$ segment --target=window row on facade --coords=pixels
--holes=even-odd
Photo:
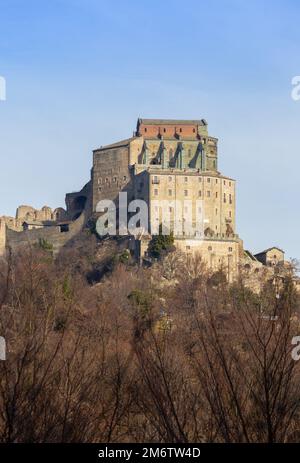
[[[198,179],[199,183],[204,182],[209,183],[213,183],[218,184],[220,179],[216,178],[206,177],[198,177]],[[155,175],[154,177],[153,175],[152,183],[160,183],[161,176]],[[232,182],[227,180],[223,180],[223,184],[224,186],[228,185],[230,187],[232,186]],[[175,176],[169,176],[168,178],[168,182],[172,182],[177,177]],[[188,183],[189,182],[189,178],[188,176],[184,176],[183,179],[184,183]],[[194,180],[194,177],[190,177],[190,179]]]
[[[223,195],[223,202],[226,203],[232,204],[233,203],[232,194],[225,195],[227,194],[225,192]],[[168,189],[168,196],[171,197],[174,195],[174,191],[172,189]],[[157,187],[153,190],[154,196],[158,196],[159,195],[159,191]],[[210,198],[212,197],[211,193],[213,193],[209,190],[207,190],[206,193],[206,197]],[[184,190],[183,193],[184,196],[187,197],[189,196],[189,190]],[[198,192],[198,196],[200,199],[203,195],[201,190],[199,190]],[[215,192],[215,197],[217,200],[218,196],[218,192]]]

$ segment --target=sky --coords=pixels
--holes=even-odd
[[[287,257],[300,259],[300,244],[299,239],[300,101],[292,100],[292,77],[300,75],[300,0],[188,0],[141,1],[125,0],[0,0],[0,75],[6,79],[6,101],[0,101],[0,215],[14,215],[18,205],[27,204],[39,208],[46,204],[52,207],[64,206],[65,193],[79,190],[89,180],[93,149],[131,136],[138,118],[207,119],[210,134],[219,138],[219,171],[237,180],[237,231],[243,240],[245,248],[257,252],[274,245],[284,249]]]

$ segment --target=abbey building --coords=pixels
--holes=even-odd
[[[28,206],[22,206],[18,209],[16,218],[2,217],[0,224],[0,250],[3,254],[9,245],[13,248],[30,241],[44,238],[53,244],[57,251],[85,227],[91,218],[97,216],[97,206],[99,201],[108,199],[115,202],[118,209],[119,192],[126,192],[129,200],[142,199],[147,203],[149,214],[149,229],[146,234],[135,235],[134,249],[140,260],[147,258],[148,247],[153,231],[162,220],[161,214],[168,211],[171,227],[176,215],[178,204],[191,204],[190,222],[193,226],[198,212],[203,218],[203,229],[192,234],[186,234],[183,227],[181,233],[174,233],[174,245],[184,253],[199,252],[210,268],[215,269],[222,268],[227,274],[228,280],[233,280],[237,274],[241,263],[249,261],[249,265],[266,265],[250,253],[243,251],[243,244],[236,231],[236,203],[235,180],[222,174],[218,168],[218,139],[209,134],[207,122],[203,119],[197,120],[179,120],[139,119],[132,137],[94,150],[90,180],[80,192],[66,194],[66,209],[58,208],[53,211],[45,206],[40,212]],[[164,204],[164,211],[159,210],[159,204]],[[283,260],[283,254],[277,252],[279,259]]]

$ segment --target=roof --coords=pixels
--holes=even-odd
[[[244,250],[244,254],[245,256],[250,258],[252,260],[257,262],[257,260],[253,254],[248,250]]]
[[[275,246],[274,246],[272,247],[271,247],[265,250],[255,254],[254,256],[255,256],[259,255],[264,254],[274,249],[276,249],[283,253],[285,252],[280,248]]]
[[[138,125],[142,124],[149,125],[199,125],[203,126],[208,124],[207,123],[205,119],[197,120],[187,120],[167,119],[147,119],[139,118],[137,124]]]
[[[101,147],[94,150],[92,151],[98,151],[110,149],[116,148],[124,146],[128,146],[130,142],[137,138],[138,137],[132,137],[112,144],[101,146]]]

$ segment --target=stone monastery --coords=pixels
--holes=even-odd
[[[185,232],[174,234],[174,245],[184,253],[199,252],[211,269],[225,268],[229,282],[235,278],[241,267],[254,269],[258,273],[263,267],[284,264],[284,252],[275,246],[255,255],[243,249],[243,243],[236,231],[236,203],[235,180],[222,174],[218,169],[218,139],[208,134],[208,123],[204,120],[178,120],[138,119],[136,129],[132,137],[94,150],[90,181],[78,192],[66,194],[66,209],[58,208],[54,210],[46,206],[39,210],[26,206],[20,206],[17,210],[16,217],[0,217],[0,255],[4,256],[9,248],[13,251],[21,246],[44,239],[53,245],[53,249],[56,253],[86,227],[91,219],[97,217],[97,204],[103,199],[115,201],[117,211],[119,192],[127,192],[128,202],[137,199],[142,199],[148,204],[149,218],[149,231],[129,237],[129,246],[141,262],[147,258],[151,231],[160,219],[161,211],[157,211],[157,202],[162,202],[168,210],[172,222],[178,202],[190,201],[193,207],[190,221],[195,222],[196,207],[202,207],[203,221],[203,232],[200,236],[196,234],[187,236]]]

